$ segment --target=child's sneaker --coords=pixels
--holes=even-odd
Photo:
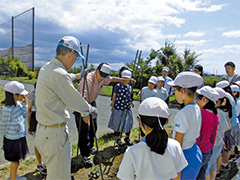
[[[93,163],[91,156],[83,156],[83,161],[85,165],[85,166],[90,167],[94,164]]]
[[[94,154],[98,151],[97,150],[94,146],[91,148],[90,149],[90,154]]]
[[[123,147],[124,145],[120,139],[117,139],[116,142],[119,147]]]
[[[38,164],[37,166],[37,170],[44,175],[48,174],[47,173],[47,170],[45,165],[41,163],[42,164]]]
[[[132,146],[133,144],[129,138],[130,137],[125,137],[124,140],[128,146]]]

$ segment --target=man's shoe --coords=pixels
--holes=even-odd
[[[94,154],[98,151],[97,150],[94,146],[91,148],[90,149],[90,154]]]
[[[130,137],[125,137],[124,140],[128,146],[132,146],[133,144],[129,138]]]
[[[85,166],[90,167],[92,166],[93,162],[91,156],[83,156],[83,161],[85,165]]]
[[[16,176],[16,180],[27,180],[27,178],[23,176],[23,177]],[[10,180],[10,176],[9,178],[6,180]]]
[[[44,175],[46,175],[47,174],[47,170],[45,164],[38,164],[37,166],[37,170]]]
[[[124,145],[120,139],[117,139],[116,142],[119,147],[123,147]]]

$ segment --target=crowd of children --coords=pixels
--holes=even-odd
[[[205,86],[202,76],[197,71],[203,71],[202,66],[198,65],[194,68],[194,72],[182,72],[178,74],[174,80],[167,76],[169,72],[169,68],[164,66],[161,77],[151,76],[148,81],[148,86],[142,88],[138,95],[142,99],[138,111],[139,115],[138,117],[143,135],[141,142],[133,145],[130,139],[130,134],[133,123],[132,109],[134,106],[132,98],[132,87],[128,80],[114,85],[113,94],[111,105],[111,116],[108,125],[109,128],[113,130],[116,137],[116,142],[118,146],[123,146],[121,139],[122,132],[126,134],[124,141],[129,146],[124,155],[117,177],[123,179],[208,179],[221,178],[221,172],[231,168],[228,163],[230,158],[235,158],[239,156],[238,146],[240,146],[240,127],[239,123],[240,109],[240,100],[239,96],[240,88],[240,80],[235,74],[231,74],[235,69],[235,65],[229,62],[224,65],[227,73],[215,87]],[[11,162],[10,179],[27,179],[24,177],[17,177],[17,171],[20,161],[25,158],[28,151],[26,137],[27,133],[34,135],[36,130],[37,122],[35,114],[36,110],[35,101],[35,88],[28,96],[28,104],[25,96],[29,93],[25,90],[24,85],[16,81],[10,81],[4,86],[5,98],[3,102],[2,119],[0,122],[0,132],[4,136],[3,147],[5,159]],[[172,138],[169,138],[163,126],[168,123],[169,113],[168,105],[169,97],[174,93],[178,102],[183,105],[175,117]],[[46,168],[42,161],[40,153],[35,148],[37,160],[40,163],[36,166],[46,172]],[[131,79],[132,75],[131,71],[125,68],[121,72],[122,79]],[[27,118],[29,127],[25,127],[25,118]],[[237,81],[232,81],[234,77]]]
[[[214,87],[206,86],[202,77],[203,69],[201,65],[196,65],[193,72],[180,72],[175,79],[166,82],[163,76],[158,77],[152,76],[148,81],[148,86],[142,88],[138,95],[141,97],[141,103],[138,110],[141,129],[145,136],[141,142],[128,148],[125,153],[117,176],[121,179],[172,179],[176,178],[183,179],[208,179],[206,180],[230,178],[231,165],[229,165],[229,160],[238,158],[239,154],[238,146],[240,145],[240,127],[239,123],[240,109],[239,91],[240,83],[240,77],[233,73],[235,69],[235,65],[231,62],[226,62],[225,67],[227,75],[223,76],[220,82]],[[169,94],[169,86],[173,88],[177,100],[181,105],[181,110],[175,115],[172,138],[179,142],[187,164],[184,164],[184,160],[174,160],[171,154],[166,152],[168,146],[173,145],[166,138],[163,129],[165,122],[162,122],[162,118],[168,118],[167,113],[163,111],[165,105],[164,101],[168,102],[166,97],[170,97],[172,90]],[[166,162],[170,163],[175,161],[175,167],[171,168],[175,174],[168,174],[168,168],[172,166]],[[167,74],[170,70],[165,66],[162,71]],[[159,127],[163,130],[158,132],[158,136],[154,133]],[[166,158],[165,164],[161,164],[161,158]],[[228,171],[228,176],[223,175],[225,171]],[[168,85],[168,89],[164,88],[166,83]],[[155,141],[151,141],[149,137],[153,140],[153,133]],[[163,154],[158,152],[163,149]],[[158,151],[154,151],[159,146]],[[156,159],[160,160],[156,164]],[[155,111],[156,107],[160,109]],[[163,169],[167,171],[162,172]]]

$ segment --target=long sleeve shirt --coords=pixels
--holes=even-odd
[[[25,121],[26,116],[27,118],[28,112],[28,108],[27,103],[23,103],[17,102],[17,105],[15,106],[5,106],[4,104],[2,111],[2,120],[0,120],[0,131],[1,135],[3,135],[8,139],[14,140],[15,139],[19,139],[27,135]]]
[[[70,108],[71,110],[79,112],[86,115],[92,111],[92,108],[79,93],[75,88],[73,84],[70,76],[66,69],[58,59],[54,58],[41,68],[38,78],[36,90],[36,96],[37,118],[38,122],[45,125],[49,125],[60,124],[64,122],[69,122],[70,118],[69,112],[66,110],[66,106]]]

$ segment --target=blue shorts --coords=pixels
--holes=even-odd
[[[191,147],[191,148],[183,150],[183,152],[188,163],[188,164],[181,172],[181,178],[182,180],[189,179],[196,179],[199,173],[202,163],[202,154],[200,149],[196,143]]]
[[[222,140],[220,144],[218,146],[214,146],[213,148],[213,152],[208,164],[208,167],[206,171],[206,175],[209,175],[211,171],[212,172],[218,171],[217,170],[217,160],[222,150],[223,140]]]

